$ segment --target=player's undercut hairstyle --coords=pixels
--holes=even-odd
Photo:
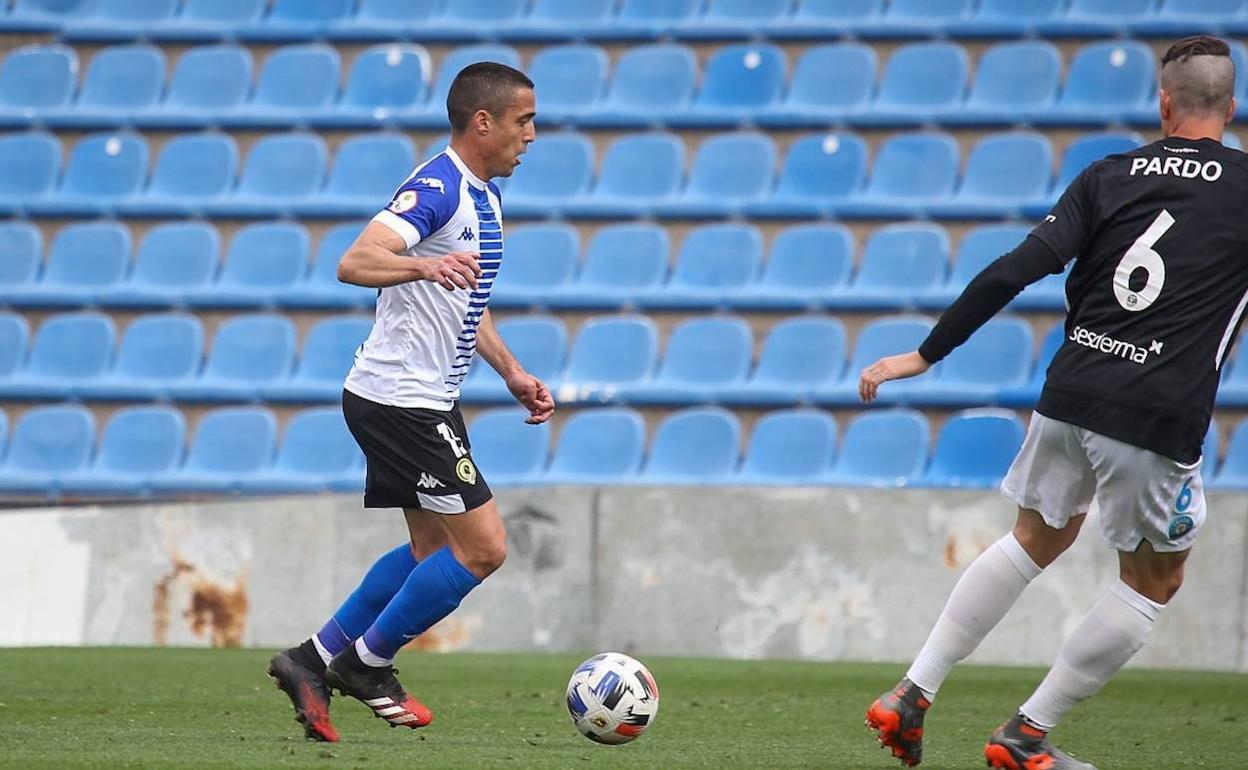
[[[1234,93],[1235,65],[1231,58],[1229,45],[1221,39],[1206,35],[1196,35],[1179,40],[1168,49],[1162,58],[1162,73],[1161,86],[1169,95],[1174,109],[1183,115],[1224,115],[1227,111]]]
[[[491,62],[477,62],[466,67],[458,73],[451,86],[447,98],[447,110],[453,133],[459,133],[466,129],[473,115],[479,110],[484,110],[495,117],[500,116],[513,101],[517,89],[534,87],[533,81],[521,71],[501,63]]]

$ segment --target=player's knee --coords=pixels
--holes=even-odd
[[[505,561],[507,554],[507,548],[505,535],[501,534],[483,539],[465,549],[463,566],[479,578],[484,579],[501,567]]]

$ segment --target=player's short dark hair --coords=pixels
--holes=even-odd
[[[1230,57],[1230,47],[1226,42],[1216,37],[1205,35],[1194,35],[1182,39],[1174,43],[1164,54],[1161,61],[1163,67],[1173,61],[1184,62],[1191,57],[1204,55]]]
[[[533,81],[521,71],[501,63],[491,62],[477,62],[466,67],[458,73],[451,85],[447,98],[448,117],[453,131],[457,133],[466,129],[473,115],[479,110],[484,110],[494,116],[499,116],[513,102],[515,89],[534,87]]]
[[[1225,113],[1229,108],[1234,91],[1235,67],[1228,43],[1218,38],[1206,35],[1197,35],[1181,39],[1170,47],[1162,57],[1161,87],[1169,94],[1175,109],[1184,114],[1211,115]]]

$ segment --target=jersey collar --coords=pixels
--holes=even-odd
[[[479,190],[483,190],[487,189],[487,183],[478,178],[465,164],[455,150],[448,145],[444,151],[454,164],[469,182],[474,187]]]

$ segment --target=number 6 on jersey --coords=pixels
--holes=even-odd
[[[1153,249],[1154,244],[1175,224],[1175,218],[1164,208],[1146,230],[1125,253],[1116,270],[1113,281],[1114,294],[1121,306],[1128,311],[1137,312],[1149,307],[1157,300],[1165,281],[1165,266],[1161,255]],[[1131,275],[1138,268],[1144,268],[1148,276],[1145,285],[1137,292],[1130,288]]]

